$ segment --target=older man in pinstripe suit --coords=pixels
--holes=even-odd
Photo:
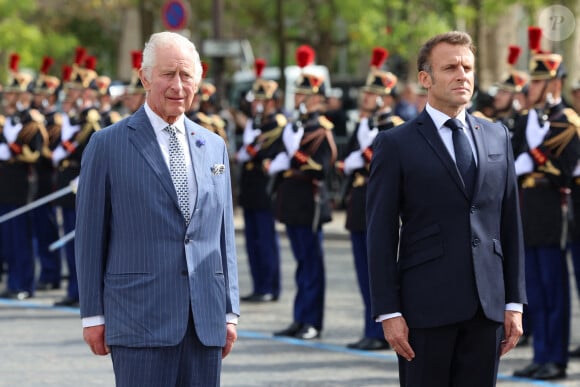
[[[96,355],[111,353],[117,386],[219,386],[221,361],[230,351],[237,336],[235,327],[239,313],[239,298],[228,155],[224,140],[184,117],[197,90],[202,73],[199,55],[191,42],[177,33],[163,32],[152,35],[144,50],[140,76],[147,93],[146,104],[131,116],[95,134],[91,139],[83,157],[77,200],[76,252],[84,339]]]

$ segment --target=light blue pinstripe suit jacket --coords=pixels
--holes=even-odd
[[[75,242],[81,311],[81,317],[105,315],[106,344],[139,347],[176,345],[184,337],[191,309],[197,333],[202,343],[207,346],[224,346],[226,334],[226,313],[239,314],[239,298],[229,163],[226,146],[220,137],[186,119],[185,124],[198,191],[191,221],[187,227],[180,211],[176,192],[153,129],[143,107],[133,115],[93,135],[84,153],[76,202],[77,216]],[[214,175],[212,168],[216,164],[226,166],[223,173]]]

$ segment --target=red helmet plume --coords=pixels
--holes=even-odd
[[[380,47],[375,47],[372,52],[371,62],[371,66],[378,68],[380,68],[384,63],[387,59],[389,55],[389,53],[387,49]]]
[[[142,51],[138,50],[133,50],[135,51],[131,51],[132,63],[132,68],[136,70],[139,70],[141,66],[142,62]]]
[[[261,77],[261,76],[266,65],[266,63],[265,59],[259,58],[255,60],[255,70],[256,76],[257,78]]]
[[[297,48],[296,53],[296,61],[298,66],[302,68],[306,67],[314,62],[315,54],[314,49],[310,46],[306,45],[302,45]]]
[[[85,58],[86,53],[86,49],[83,47],[77,47],[75,50],[75,55],[74,64],[79,65],[79,67]]]
[[[512,66],[516,64],[521,53],[521,48],[518,46],[516,46],[511,45],[507,48],[509,49],[508,60],[508,64]]]
[[[48,56],[44,56],[40,71],[41,74],[48,74],[49,71],[54,62],[54,59]]]
[[[9,66],[11,71],[16,72],[18,72],[20,57],[17,53],[12,53],[10,56],[10,62]]]
[[[535,26],[532,26],[528,27],[528,37],[529,49],[534,53],[538,53],[540,50],[540,44],[542,33],[542,29],[539,27]]]

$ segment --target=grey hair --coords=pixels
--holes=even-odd
[[[143,52],[141,69],[143,70],[146,79],[151,80],[152,70],[155,64],[156,58],[157,48],[166,45],[177,45],[190,50],[194,59],[194,73],[193,75],[195,84],[199,85],[201,81],[203,70],[199,54],[193,42],[192,42],[183,36],[177,33],[166,31],[152,34],[145,46]]]

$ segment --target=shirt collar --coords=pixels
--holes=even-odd
[[[145,102],[144,106],[146,114],[155,132],[160,132],[164,130],[170,124],[166,122],[150,108],[147,102]],[[185,133],[185,127],[184,116],[182,113],[178,118],[172,125],[176,127],[177,131],[182,134]]]
[[[453,118],[459,119],[462,123],[464,128],[467,128],[466,121],[466,116],[465,109],[461,110],[456,117],[450,117],[444,113],[434,108],[427,103],[425,108],[427,112],[433,121],[437,129],[442,129],[440,128],[445,127],[445,123],[448,119]]]

